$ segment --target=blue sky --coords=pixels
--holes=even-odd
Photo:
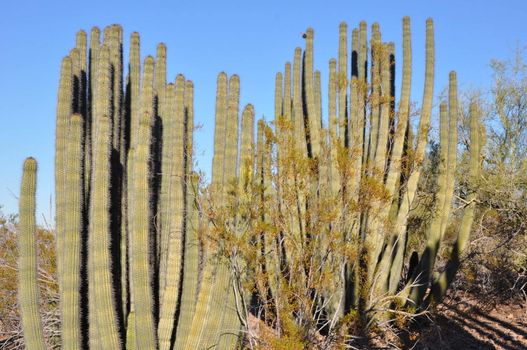
[[[0,1],[0,123],[2,132],[0,139],[0,204],[4,213],[16,213],[22,163],[25,157],[34,156],[39,162],[38,199],[39,222],[50,221],[50,199],[53,194],[53,173],[55,108],[60,61],[74,45],[77,30],[117,23],[124,27],[126,52],[130,33],[136,30],[141,34],[141,55],[154,54],[157,42],[166,42],[168,49],[168,78],[171,82],[179,72],[195,83],[195,121],[204,127],[195,134],[199,167],[208,172],[211,160],[216,76],[220,71],[239,74],[241,81],[241,104],[253,103],[258,117],[273,118],[274,76],[293,55],[294,47],[303,45],[302,33],[308,26],[315,29],[315,66],[322,71],[323,86],[327,86],[327,67],[329,59],[337,54],[339,22],[346,21],[351,29],[363,20],[380,23],[383,39],[395,42],[398,55],[401,50],[401,18],[406,15],[411,16],[414,61],[412,99],[420,102],[424,69],[424,25],[427,17],[434,18],[436,38],[436,94],[445,88],[449,70],[457,70],[461,89],[490,86],[492,76],[489,63],[492,58],[506,59],[512,57],[517,45],[527,45],[526,19],[527,1],[523,0],[464,0],[358,1],[266,0],[224,1],[175,0],[127,1],[45,1]]]

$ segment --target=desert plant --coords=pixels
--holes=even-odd
[[[122,30],[117,24],[105,28],[102,43],[99,28],[92,29],[88,47],[85,32],[78,32],[76,46],[62,62],[57,113],[56,152],[56,235],[63,339],[63,348],[166,349],[176,347],[232,349],[241,345],[245,329],[248,346],[290,347],[344,345],[357,334],[366,335],[376,326],[393,319],[393,314],[414,314],[442,298],[456,268],[472,224],[474,192],[470,194],[456,249],[444,275],[434,276],[435,259],[448,222],[455,181],[458,112],[456,74],[450,73],[449,100],[440,106],[441,132],[439,171],[432,219],[426,235],[426,247],[410,272],[405,273],[408,216],[413,204],[425,154],[432,107],[434,67],[433,22],[427,19],[425,88],[418,130],[413,141],[410,120],[411,50],[409,17],[403,19],[403,82],[399,107],[395,110],[394,44],[382,42],[379,24],[373,24],[369,50],[366,22],[352,31],[351,75],[348,71],[347,24],[340,24],[338,60],[330,60],[329,107],[329,129],[323,123],[321,73],[314,69],[314,30],[305,31],[306,49],[295,48],[293,65],[286,63],[284,75],[277,73],[274,128],[260,119],[254,142],[254,106],[246,105],[239,121],[240,80],[237,75],[218,74],[212,183],[204,189],[193,169],[193,84],[180,74],[172,84],[166,82],[166,46],[159,44],[156,58],[145,57],[141,79],[139,36],[134,32],[131,37],[129,73],[123,85]],[[477,113],[473,112],[471,126],[470,179],[477,179],[479,162]],[[267,328],[258,342],[251,317],[261,318]],[[29,264],[20,273],[31,272]]]
[[[272,331],[271,336],[299,346],[324,346],[347,343],[353,333],[366,335],[377,325],[389,322],[397,315],[409,315],[425,310],[432,301],[440,301],[458,266],[459,255],[465,248],[474,210],[474,191],[467,197],[468,205],[453,254],[443,275],[435,276],[436,258],[448,223],[455,182],[458,116],[456,73],[450,73],[449,99],[440,106],[441,137],[437,186],[431,222],[426,226],[425,247],[410,270],[404,267],[407,254],[407,220],[412,209],[425,155],[432,107],[434,64],[433,23],[427,20],[425,88],[418,131],[412,141],[409,119],[410,111],[411,51],[409,18],[403,19],[403,83],[398,111],[394,109],[394,45],[382,42],[379,25],[373,24],[369,64],[367,59],[366,24],[362,23],[352,33],[351,77],[346,74],[347,58],[341,46],[347,43],[345,25],[340,26],[339,60],[330,60],[328,129],[324,127],[320,104],[319,72],[313,69],[313,29],[305,31],[306,45],[301,66],[301,49],[296,48],[292,79],[290,70],[276,75],[274,131],[261,120],[256,148],[256,171],[249,200],[241,201],[242,193],[233,187],[223,205],[212,200],[211,219],[215,228],[211,236],[223,238],[220,243],[233,271],[242,270],[238,277],[238,296],[254,295],[252,304],[246,304]],[[478,178],[479,158],[479,137],[478,114],[475,108],[471,115],[471,184]],[[228,223],[245,211],[255,218],[247,224],[243,233]],[[268,337],[262,336],[252,346],[280,346]],[[243,317],[249,313],[242,308],[239,312],[248,334],[256,334]]]

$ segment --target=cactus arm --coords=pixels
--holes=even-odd
[[[56,247],[58,259],[57,268],[58,266],[59,284],[62,268],[62,257],[64,234],[64,206],[65,196],[64,192],[65,166],[65,158],[66,136],[68,125],[68,120],[72,111],[72,105],[71,100],[73,95],[72,72],[72,61],[70,57],[66,55],[62,60],[60,77],[56,118],[55,160],[55,182],[56,232]]]
[[[98,27],[93,27],[90,32],[90,41],[88,53],[88,67],[89,71],[87,75],[88,80],[86,84],[87,96],[85,122],[85,152],[84,150],[85,158],[85,181],[86,203],[87,208],[89,205],[89,199],[91,179],[92,165],[93,139],[94,133],[93,129],[94,109],[95,104],[94,99],[96,88],[96,81],[97,57],[100,44],[100,31]]]
[[[212,182],[214,186],[214,191],[220,196],[223,189],[223,169],[225,150],[226,131],[227,111],[227,99],[228,85],[227,76],[223,71],[218,75],[217,82],[216,107],[216,120],[214,136],[214,150],[212,172]]]
[[[190,183],[187,187],[187,209],[184,250],[182,291],[180,303],[181,307],[178,319],[174,349],[183,349],[191,328],[193,317],[196,309],[197,301],[197,295],[199,259],[199,240],[198,236],[199,214],[196,201],[198,193],[198,182],[199,178],[197,173],[189,174]]]
[[[118,153],[120,149],[120,133],[122,113],[122,101],[123,103],[122,94],[123,77],[122,50],[122,28],[118,25],[112,25],[109,30],[110,32],[108,45],[109,45],[110,64],[112,68],[112,100],[113,104],[112,109],[112,146]]]
[[[80,114],[74,114],[70,120],[67,144],[67,156],[65,186],[65,209],[64,246],[68,247],[63,253],[62,289],[61,313],[62,317],[62,343],[64,348],[71,349],[80,349],[82,344],[81,319],[80,271],[81,267],[81,239],[83,231],[84,217],[84,197],[82,172],[84,144],[83,136],[84,130],[84,120]]]
[[[401,96],[399,102],[397,123],[389,169],[386,182],[386,186],[389,196],[394,197],[396,190],[396,184],[400,176],[401,170],[401,161],[406,132],[409,118],[410,95],[411,87],[411,71],[412,59],[411,42],[410,21],[409,17],[403,17],[403,71],[401,92]]]
[[[240,325],[234,301],[233,280],[228,266],[225,261],[217,261],[211,253],[206,263],[200,291],[198,297],[198,304],[193,320],[189,337],[186,344],[186,348],[208,348],[216,345],[222,348],[232,348],[238,339],[239,325]],[[228,187],[228,183],[236,180],[237,171],[238,145],[238,117],[239,95],[239,78],[235,75],[231,77],[228,88],[229,92],[227,97],[227,76],[223,72],[218,75],[216,109],[216,119],[214,144],[213,173],[212,183],[214,196],[221,201]]]
[[[370,124],[369,133],[368,144],[367,159],[368,169],[370,173],[374,164],[374,160],[377,145],[380,111],[380,63],[381,61],[380,56],[381,39],[378,22],[372,25],[371,50],[371,66],[370,73],[371,95],[369,120]]]
[[[466,247],[470,234],[475,212],[477,193],[477,183],[480,172],[480,156],[481,150],[479,130],[479,124],[478,120],[481,115],[476,102],[470,104],[470,165],[469,173],[470,183],[470,191],[466,199],[468,204],[465,209],[457,238],[449,260],[444,271],[440,274],[438,278],[434,280],[432,287],[432,294],[434,302],[440,302],[445,295],[448,287],[452,281],[461,263],[460,259]]]
[[[448,190],[448,182],[447,173],[449,153],[449,130],[450,132],[448,117],[447,105],[443,102],[440,106],[440,157],[438,173],[438,192],[436,196],[436,206],[430,227],[427,233],[428,237],[426,244],[425,250],[413,275],[410,281],[419,284],[411,289],[410,297],[414,305],[419,306],[428,287],[428,283],[432,274],[436,256],[440,243],[440,237],[441,223],[443,218],[444,212],[443,212]]]
[[[292,117],[292,108],[291,85],[291,63],[287,61],[285,65],[284,80],[284,85],[283,108],[283,115],[286,121],[290,122]]]
[[[399,282],[403,265],[404,256],[406,244],[406,222],[411,205],[414,199],[421,170],[421,165],[424,155],[425,148],[427,144],[433,93],[434,77],[435,51],[433,21],[429,18],[426,23],[426,56],[424,89],[422,106],[415,151],[415,159],[414,168],[409,175],[405,191],[401,195],[401,203],[398,211],[394,229],[398,238],[398,243],[390,273],[389,291],[394,291]]]
[[[314,67],[313,50],[314,32],[312,28],[308,28],[306,31],[306,43],[303,72],[304,72],[303,81],[305,92],[307,112],[309,143],[311,147],[311,155],[316,158],[318,158],[320,151],[320,118],[316,118],[319,114],[316,108],[314,81]]]
[[[224,187],[237,178],[238,173],[238,145],[239,113],[240,85],[239,76],[234,75],[230,77],[229,86],[229,92],[228,107],[226,127],[226,140],[224,162]]]
[[[19,252],[19,266],[18,297],[20,308],[22,327],[25,344],[28,349],[46,349],[43,335],[41,322],[38,310],[38,299],[39,291],[37,281],[38,276],[37,267],[37,253],[35,213],[36,203],[36,182],[37,164],[36,160],[30,157],[25,160],[24,164],[19,203],[20,227],[20,231],[18,244]]]
[[[337,62],[334,58],[329,61],[329,72],[328,95],[329,126],[329,137],[328,144],[330,148],[330,187],[332,196],[337,196],[340,186],[340,177],[338,169],[338,150],[335,146],[337,145],[337,117],[336,113],[337,77],[336,66]]]
[[[185,121],[185,108],[184,104],[185,90],[185,80],[182,75],[178,75],[176,79],[175,90],[175,113],[173,123],[170,127],[174,138],[173,149],[172,169],[170,170],[171,184],[167,198],[170,202],[167,206],[169,209],[170,220],[167,222],[168,236],[166,263],[165,270],[161,272],[165,274],[164,278],[165,284],[162,286],[160,308],[160,318],[158,326],[158,333],[160,349],[170,349],[171,342],[177,305],[180,296],[179,291],[183,248],[182,244],[184,233],[186,182],[185,183],[186,176],[184,166],[185,137],[184,133]]]
[[[218,329],[218,349],[233,349],[238,341],[238,336],[241,324],[238,314],[237,306],[235,296],[233,275],[230,268],[221,262],[216,279],[216,286],[221,291],[225,290],[224,302],[221,306],[222,319]],[[234,188],[238,188],[238,166],[237,161],[238,157],[239,121],[239,102],[240,84],[238,75],[234,75],[230,77],[229,86],[229,91],[226,140],[224,178],[224,190],[233,188],[230,186],[234,183]],[[220,313],[220,310],[215,311]]]
[[[90,347],[98,344],[117,349],[121,348],[113,286],[110,274],[109,229],[109,182],[110,178],[109,169],[109,158],[111,132],[109,119],[105,116],[98,116],[94,150],[94,167],[90,208],[89,247],[90,272],[90,310],[95,314],[90,316],[90,326],[95,328],[98,335],[96,339],[90,338]]]
[[[135,325],[128,325],[128,327],[135,327],[134,333],[136,341],[135,348],[140,349],[156,349],[156,339],[154,330],[153,309],[153,298],[151,286],[152,278],[152,272],[149,265],[150,253],[150,243],[149,245],[151,211],[149,183],[150,179],[149,168],[149,155],[151,144],[153,116],[153,83],[154,59],[149,55],[144,62],[144,74],[141,98],[141,118],[133,158],[133,190],[128,194],[132,196],[131,207],[131,213],[133,213],[130,235],[131,269],[133,273],[131,277],[131,292],[134,297],[135,309]]]
[[[254,169],[253,170],[254,162],[254,108],[252,104],[247,104],[244,109],[242,115],[241,141],[240,142],[240,186],[248,186],[253,179]]]
[[[283,79],[282,74],[281,72],[277,72],[275,76],[275,87],[274,110],[275,120],[277,120],[281,117],[283,116]]]
[[[401,170],[401,161],[405,139],[409,118],[409,112],[411,81],[411,45],[410,22],[409,17],[403,17],[403,75],[396,130],[393,136],[393,145],[386,180],[386,187],[388,195],[391,200],[391,205],[386,205],[383,209],[383,217],[387,216],[390,208],[398,203],[398,186]],[[384,252],[378,269],[384,276],[379,277],[379,293],[383,293],[385,290],[390,288],[390,268],[389,264],[393,259],[398,246],[401,243],[395,235],[393,231],[389,236],[387,249]]]
[[[367,83],[368,71],[368,61],[367,54],[368,50],[367,31],[367,26],[365,21],[361,21],[359,25],[359,36],[358,69],[358,109],[359,113],[358,122],[358,127],[360,134],[361,132],[359,143],[361,140],[362,155],[361,157],[363,165],[366,163],[368,156],[367,157],[368,144],[365,125],[366,125],[366,105],[368,82]]]
[[[348,102],[347,90],[348,84],[348,72],[347,70],[348,66],[347,43],[347,25],[345,22],[341,22],[339,26],[339,35],[338,58],[337,88],[338,100],[338,135],[340,143],[343,147],[347,145],[348,117],[348,112],[347,108]]]
[[[170,134],[169,119],[168,115],[169,111],[168,89],[166,79],[166,46],[162,43],[158,43],[156,51],[156,60],[154,82],[155,95],[157,99],[157,117],[160,118],[162,127],[161,144],[161,183],[160,187],[156,213],[156,259],[158,264],[162,265],[161,261],[166,262],[167,245],[169,233],[168,221],[170,216],[167,206],[168,204],[168,198],[169,184],[171,179],[170,175],[171,166],[173,165],[170,161],[173,151],[173,135]],[[165,270],[160,268],[159,277],[159,292],[161,301],[164,284]]]
[[[295,142],[297,149],[301,152],[306,152],[307,148],[304,127],[304,114],[302,100],[301,73],[302,70],[301,63],[302,50],[298,47],[294,50],[293,71],[293,125]]]
[[[175,148],[177,128],[183,126],[176,123],[176,85],[171,83],[166,86],[165,109],[163,116],[163,140],[162,163],[161,167],[162,176],[161,187],[158,206],[157,229],[159,232],[158,239],[157,254],[159,269],[159,281],[158,285],[159,291],[159,300],[162,301],[165,287],[167,274],[166,272],[169,240],[170,234],[170,224],[172,217],[171,213],[173,209],[171,206],[175,203],[170,200],[175,192],[178,192],[175,182],[180,179],[176,179],[176,167],[180,167],[182,164],[175,163]]]
[[[453,70],[449,75],[449,121],[450,125],[449,142],[449,149],[447,165],[447,192],[445,202],[443,209],[443,214],[441,222],[440,234],[441,240],[447,227],[447,226],[452,205],[452,200],[454,191],[456,167],[457,163],[457,151],[458,133],[457,129],[458,119],[458,104],[457,81],[456,73]]]

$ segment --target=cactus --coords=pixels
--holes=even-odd
[[[64,348],[81,348],[82,337],[81,332],[81,316],[83,312],[81,305],[81,273],[80,269],[81,263],[81,245],[83,237],[84,213],[83,208],[84,204],[83,177],[82,167],[84,162],[84,142],[83,138],[84,120],[80,114],[73,114],[70,119],[70,124],[68,132],[66,152],[67,156],[65,178],[65,206],[66,212],[64,226],[64,246],[68,248],[63,250],[62,295],[61,310],[62,320],[62,342]]]
[[[46,349],[42,329],[40,317],[38,311],[38,296],[37,273],[36,232],[35,213],[36,181],[37,163],[34,158],[29,157],[24,161],[22,181],[20,196],[20,228],[19,251],[19,299],[23,331],[26,347],[32,349]]]
[[[167,250],[165,272],[161,264],[161,275],[165,274],[164,283],[160,288],[160,318],[158,328],[159,340],[161,349],[170,349],[170,343],[174,324],[173,319],[176,312],[176,306],[180,297],[179,290],[184,236],[185,206],[185,198],[187,191],[186,176],[184,166],[185,134],[184,135],[185,121],[184,101],[185,95],[185,79],[181,74],[176,77],[175,94],[175,109],[171,128],[173,129],[174,147],[172,165],[169,175],[172,183],[168,197],[169,202],[167,206],[170,210],[166,213],[171,216],[168,225]]]
[[[55,167],[57,247],[63,346],[67,348],[157,349],[194,348],[234,349],[241,344],[242,326],[248,328],[248,310],[264,310],[261,317],[282,336],[306,339],[315,336],[300,329],[315,325],[326,335],[356,316],[363,333],[376,321],[390,317],[378,300],[386,300],[408,310],[421,309],[441,300],[456,271],[468,239],[474,215],[479,159],[478,111],[471,105],[470,191],[458,237],[444,273],[434,276],[438,251],[449,220],[455,182],[458,101],[455,72],[450,75],[448,104],[441,104],[441,158],[434,215],[428,228],[427,245],[405,287],[400,288],[407,247],[406,232],[409,212],[415,198],[428,139],[434,82],[434,44],[432,20],[426,22],[426,65],[423,103],[415,145],[409,121],[412,59],[409,18],[403,18],[403,68],[401,94],[396,111],[394,92],[394,44],[383,42],[378,24],[372,25],[369,46],[365,21],[351,31],[351,56],[348,51],[348,24],[340,23],[338,57],[329,61],[328,106],[327,123],[322,113],[322,73],[314,67],[314,31],[310,27],[305,34],[305,51],[296,47],[292,63],[286,62],[284,72],[276,73],[274,130],[261,119],[254,144],[254,106],[246,104],[240,120],[240,78],[219,73],[217,81],[214,151],[211,186],[203,191],[197,173],[193,171],[194,85],[181,74],[172,83],[166,80],[166,46],[159,43],[156,58],[146,57],[141,78],[139,34],[131,34],[129,74],[123,87],[122,27],[115,25],[104,28],[102,44],[98,27],[91,30],[89,47],[83,30],[77,34],[76,47],[63,59],[58,98]],[[45,348],[37,312],[34,230],[34,188],[35,160],[26,160],[21,199],[21,265],[20,297],[26,342],[33,348]],[[330,278],[333,284],[319,293],[317,289]],[[263,278],[250,283],[251,273]],[[88,289],[80,283],[87,275]],[[242,249],[255,249],[252,255]],[[407,296],[412,304],[404,305]]]
[[[135,303],[135,337],[136,341],[135,348],[140,349],[155,349],[156,340],[153,313],[153,297],[151,288],[152,280],[152,274],[149,264],[150,245],[149,240],[149,232],[151,216],[151,211],[149,197],[149,153],[151,145],[153,114],[150,106],[152,101],[149,97],[152,88],[151,83],[154,63],[152,57],[146,57],[145,62],[145,84],[141,119],[139,125],[138,140],[133,149],[133,170],[134,175],[133,184],[132,205],[131,209],[134,214],[132,221],[132,229],[130,233],[131,255],[131,261],[133,273],[132,278],[132,291]]]

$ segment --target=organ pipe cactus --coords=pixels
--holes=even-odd
[[[40,317],[38,310],[37,258],[36,229],[35,209],[36,195],[36,181],[37,163],[35,159],[31,158],[27,158],[24,163],[20,196],[20,207],[19,211],[20,217],[19,260],[19,291],[18,296],[20,307],[23,331],[27,348],[36,349],[46,349],[42,329]]]
[[[397,105],[394,96],[394,44],[383,42],[378,23],[372,26],[370,43],[365,21],[351,29],[351,49],[348,53],[348,24],[340,23],[338,56],[329,61],[328,112],[324,118],[322,75],[314,66],[314,31],[310,27],[305,34],[305,50],[295,48],[293,60],[275,77],[275,130],[260,119],[255,143],[253,105],[246,105],[240,117],[240,77],[221,73],[217,77],[216,112],[211,185],[204,189],[193,167],[194,85],[181,74],[172,82],[166,81],[166,45],[158,45],[156,59],[148,55],[141,67],[139,34],[131,34],[128,75],[123,85],[122,27],[115,25],[105,28],[102,43],[98,27],[91,30],[89,46],[84,31],[77,33],[76,47],[62,61],[58,98],[55,167],[57,245],[63,348],[162,349],[233,349],[241,345],[242,327],[249,329],[248,313],[261,317],[281,336],[310,338],[314,334],[294,331],[292,325],[320,327],[320,334],[329,334],[354,319],[362,330],[391,315],[384,310],[394,305],[418,310],[442,299],[460,263],[460,256],[466,246],[474,214],[476,194],[473,183],[454,250],[442,274],[434,275],[438,251],[449,220],[455,182],[458,108],[456,74],[450,74],[449,99],[440,105],[440,166],[434,215],[429,226],[426,247],[410,277],[403,274],[407,251],[407,225],[426,153],[434,83],[434,44],[432,20],[426,22],[426,61],[423,102],[415,140],[409,123],[412,55],[409,18],[403,18],[403,66],[401,94]],[[36,348],[45,347],[36,311],[34,232],[34,159],[25,164],[21,200],[21,272],[20,295],[26,341]],[[478,111],[471,106],[470,182],[475,183],[479,173]],[[331,285],[319,293],[317,289],[329,280]]]
[[[441,164],[438,181],[439,187],[436,203],[436,210],[429,229],[428,244],[407,287],[399,290],[407,244],[406,233],[408,216],[415,197],[425,155],[432,105],[434,73],[434,51],[433,22],[429,19],[426,23],[426,61],[423,103],[415,144],[407,139],[412,133],[409,125],[412,57],[410,35],[410,20],[406,16],[403,20],[403,77],[398,110],[394,112],[393,79],[394,44],[382,42],[379,24],[373,24],[369,51],[371,60],[367,58],[366,24],[362,21],[352,33],[351,76],[347,73],[348,58],[343,49],[346,45],[346,26],[342,24],[339,29],[339,59],[330,61],[329,88],[328,130],[315,132],[319,126],[317,102],[317,75],[313,73],[313,31],[309,28],[305,35],[306,41],[301,89],[296,95],[303,96],[302,104],[307,110],[295,109],[295,119],[299,113],[308,129],[304,131],[299,128],[303,123],[295,123],[292,134],[300,136],[308,145],[307,149],[300,148],[302,155],[316,163],[311,180],[322,188],[326,177],[322,153],[325,148],[329,148],[331,192],[330,198],[340,198],[341,206],[335,215],[343,219],[330,223],[326,231],[309,234],[332,236],[332,232],[342,231],[343,245],[350,250],[345,255],[345,280],[342,285],[343,315],[358,310],[361,327],[367,327],[374,319],[387,317],[375,309],[382,308],[378,303],[387,295],[409,296],[412,307],[425,307],[431,299],[431,286],[439,301],[452,277],[451,273],[459,256],[459,250],[452,258],[449,277],[444,273],[434,280],[433,271],[440,243],[448,222],[454,188],[457,145],[457,93],[455,72],[450,73],[449,102],[441,105]],[[298,190],[297,195],[304,198],[305,211],[297,211],[293,214],[285,210],[278,216],[296,215],[299,222],[305,222],[306,228],[317,227],[317,215],[324,215],[318,210],[327,199],[322,191],[306,196]],[[465,245],[472,207],[468,207],[465,227],[460,234],[459,245]],[[284,232],[286,248],[291,245],[286,242],[296,235],[292,227],[290,232]],[[410,173],[402,172],[402,162],[411,162]],[[292,269],[296,263],[294,255],[285,253]],[[286,152],[278,140],[276,153]],[[281,102],[281,86],[277,85],[276,96]],[[278,162],[275,166],[279,173],[286,171]],[[339,146],[346,149],[344,158],[340,155]],[[477,129],[475,125],[470,132],[477,137]],[[471,157],[477,157],[478,150],[472,150]],[[295,51],[295,63],[299,54]],[[317,259],[326,259],[323,254]],[[349,110],[345,100],[350,102]]]

